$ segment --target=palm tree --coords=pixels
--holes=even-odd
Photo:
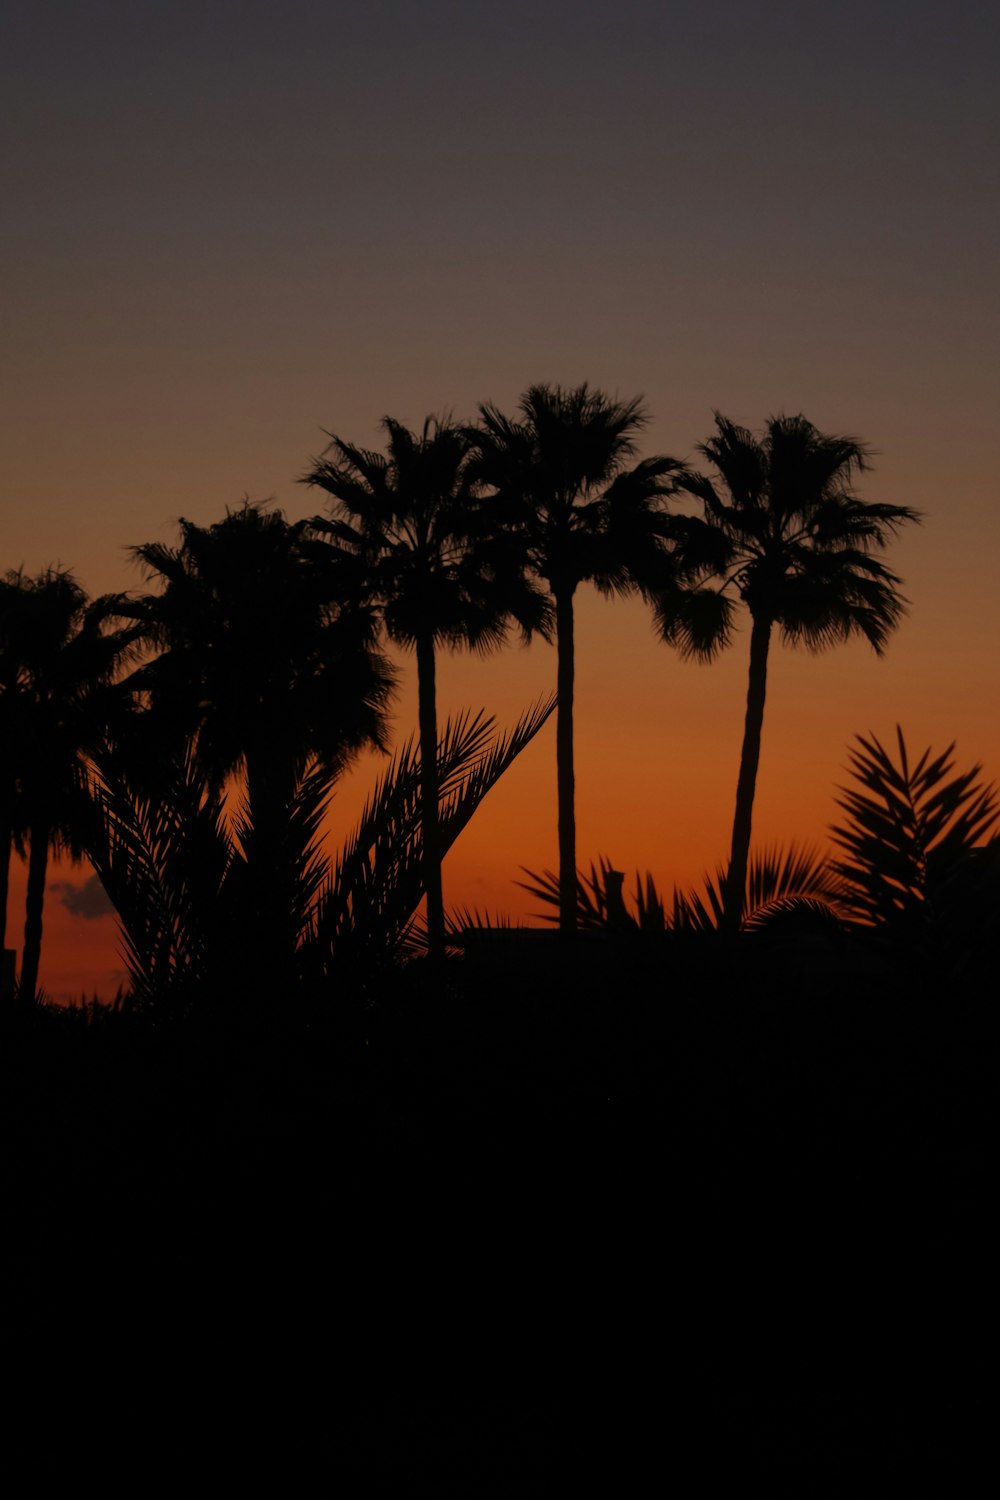
[[[329,446],[301,481],[330,494],[332,519],[316,518],[314,528],[328,537],[334,558],[362,561],[389,639],[416,652],[423,858],[429,956],[438,957],[444,952],[445,928],[441,867],[443,851],[439,827],[439,798],[436,654],[441,645],[488,651],[504,641],[510,621],[516,618],[526,636],[544,623],[544,603],[514,566],[502,545],[484,535],[470,463],[470,442],[466,431],[448,419],[427,418],[419,436],[389,416],[381,423],[388,439],[386,455],[359,448],[332,434]]]
[[[716,412],[716,433],[698,448],[714,467],[721,485],[700,474],[685,475],[680,486],[703,502],[703,529],[715,534],[723,549],[715,564],[723,578],[717,589],[701,589],[698,608],[689,612],[668,597],[662,601],[657,617],[663,637],[690,654],[709,655],[730,639],[735,602],[727,591],[736,591],[752,616],[747,701],[725,900],[725,928],[738,930],[744,901],[772,631],[778,625],[784,642],[817,651],[855,636],[864,637],[879,656],[906,609],[897,578],[876,556],[903,524],[920,520],[918,512],[903,506],[863,503],[853,492],[853,478],[869,468],[867,448],[852,437],[823,435],[803,415],[770,417],[760,438]]]
[[[928,940],[956,928],[967,935],[979,925],[985,932],[994,918],[976,898],[979,879],[988,875],[997,851],[996,830],[1000,817],[1000,797],[995,786],[981,780],[981,764],[955,774],[954,742],[937,755],[927,748],[916,760],[911,759],[901,728],[896,727],[897,759],[874,737],[857,736],[848,758],[853,785],[841,789],[837,802],[844,819],[830,831],[840,856],[834,868],[841,881],[845,907],[859,923],[908,944],[910,951],[926,957]],[[991,838],[995,842],[990,858],[986,857]],[[991,878],[995,892],[995,862]]]
[[[577,926],[577,894],[573,714],[574,702],[574,596],[580,584],[589,580],[607,595],[647,586],[665,556],[670,524],[662,509],[662,498],[673,491],[683,465],[671,457],[654,457],[630,464],[636,452],[636,437],[648,418],[639,399],[621,402],[585,385],[572,389],[535,384],[521,397],[516,417],[508,418],[490,403],[480,407],[481,427],[472,435],[478,454],[476,476],[493,490],[498,518],[521,547],[527,572],[547,586],[554,607],[557,654],[557,771],[560,931],[572,934]]]
[[[44,897],[49,853],[54,847],[79,858],[83,852],[85,817],[81,786],[88,758],[95,753],[122,707],[123,696],[115,681],[133,646],[133,632],[107,627],[121,600],[109,595],[90,602],[71,572],[51,567],[34,578],[10,571],[0,582],[0,684],[2,688],[3,769],[2,860],[5,874],[13,836],[29,851],[24,942],[18,993],[28,1002],[36,997],[43,930]]]
[[[247,504],[206,529],[182,518],[179,547],[149,544],[132,549],[148,578],[160,582],[160,591],[133,604],[147,642],[160,652],[134,675],[134,684],[148,693],[150,729],[157,739],[192,747],[214,798],[233,774],[241,775],[243,792],[238,824],[248,887],[242,918],[253,937],[255,988],[260,992],[290,980],[301,923],[301,881],[314,821],[295,817],[296,800],[310,771],[321,769],[326,790],[365,745],[385,749],[384,711],[395,681],[390,667],[375,647],[373,614],[358,593],[358,576],[346,560],[332,569],[323,547],[306,536],[304,523],[290,525],[281,514]]]

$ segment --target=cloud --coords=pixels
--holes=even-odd
[[[80,886],[67,882],[57,882],[51,888],[54,895],[72,915],[87,920],[95,919],[113,913],[114,909],[98,877],[94,874]]]

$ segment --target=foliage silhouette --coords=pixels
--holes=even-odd
[[[130,695],[116,682],[121,669],[135,653],[135,631],[109,626],[121,598],[110,595],[91,601],[70,572],[51,567],[33,578],[13,570],[0,579],[0,774],[0,824],[3,910],[6,914],[7,874],[12,840],[29,855],[24,942],[18,992],[27,1002],[36,998],[43,929],[44,898],[49,851],[54,848],[74,859],[81,856],[83,803],[79,788],[87,758],[128,710]]]
[[[652,876],[648,872],[643,880],[637,872],[634,895],[635,916],[629,914],[623,906],[621,884],[623,877],[602,854],[596,866],[592,861],[588,871],[577,870],[577,929],[581,931],[603,931],[613,927],[662,932],[667,924],[664,906]],[[548,870],[537,873],[521,867],[528,880],[516,882],[519,887],[554,909],[556,914],[541,913],[543,921],[555,923],[559,921],[560,887],[558,874]]]
[[[422,783],[419,753],[411,740],[403,747],[376,786],[363,811],[357,827],[336,862],[317,903],[310,938],[323,973],[346,962],[359,963],[375,952],[389,955],[417,948],[415,915],[424,892]],[[493,717],[464,714],[447,725],[438,746],[439,786],[439,835],[442,854],[446,854],[489,791],[544,725],[556,704],[553,699],[529,709],[510,733],[497,734]]]
[[[246,970],[247,846],[253,830],[245,811],[230,821],[209,773],[190,746],[182,754],[165,752],[155,765],[105,750],[89,783],[93,809],[88,852],[118,913],[133,990],[139,1002],[163,1015],[187,1014],[210,993],[232,995],[236,1004],[271,1003],[266,976]],[[334,861],[321,850],[321,830],[330,783],[322,766],[299,779],[290,811],[290,868],[296,882],[294,977],[321,998],[330,994],[330,982],[362,966],[371,967],[407,951],[423,887],[420,759],[411,741],[377,783],[352,837]],[[550,701],[528,711],[509,734],[497,734],[493,720],[479,713],[447,723],[439,747],[442,849],[447,852],[482,800],[543,725],[555,705]]]
[[[426,871],[428,952],[438,958],[444,951],[445,926],[441,873],[440,790],[437,762],[436,650],[443,646],[489,651],[504,641],[510,619],[516,618],[526,634],[544,623],[543,601],[528,585],[522,570],[509,566],[510,551],[489,543],[479,527],[467,432],[449,419],[427,418],[419,436],[391,417],[383,418],[387,455],[366,451],[333,434],[325,456],[316,460],[302,482],[323,489],[332,497],[332,519],[317,518],[311,525],[329,540],[331,558],[361,567],[390,639],[415,650],[418,682],[418,715],[422,778],[423,855]]]
[[[848,758],[854,785],[841,788],[837,802],[844,819],[831,828],[831,838],[842,854],[834,866],[843,884],[843,900],[853,919],[923,954],[936,943],[954,949],[981,939],[987,923],[995,920],[995,903],[1000,891],[997,839],[992,836],[1000,818],[1000,800],[994,785],[982,783],[980,764],[956,774],[953,743],[938,755],[927,749],[912,762],[901,728],[896,728],[898,760],[873,736],[857,736]]]
[[[771,635],[777,625],[785,642],[815,651],[860,635],[880,654],[905,610],[898,579],[875,555],[903,524],[920,520],[909,507],[861,502],[852,491],[854,476],[869,469],[867,449],[853,438],[824,435],[801,415],[770,417],[760,438],[716,412],[716,433],[698,448],[714,467],[722,487],[701,474],[682,475],[679,486],[701,501],[706,525],[691,531],[690,544],[701,562],[709,554],[704,530],[714,531],[722,549],[714,562],[723,579],[716,590],[700,589],[691,603],[666,590],[657,605],[657,623],[664,638],[688,654],[711,656],[731,638],[735,604],[725,591],[734,588],[751,614],[751,633],[747,701],[725,901],[725,924],[733,931],[740,925],[748,864]]]
[[[752,932],[805,929],[835,925],[844,918],[840,882],[828,859],[820,851],[791,844],[786,847],[766,847],[749,859],[741,915],[741,930]],[[725,930],[725,904],[727,868],[719,865],[713,875],[705,874],[702,891],[674,892],[670,925],[676,930]]]
[[[375,645],[376,621],[356,565],[342,557],[332,566],[326,547],[307,536],[304,522],[291,526],[282,515],[247,503],[207,529],[182,519],[180,547],[149,544],[132,550],[149,577],[161,581],[161,591],[136,601],[130,609],[157,654],[137,671],[132,682],[148,696],[147,733],[172,747],[177,785],[187,745],[193,750],[206,798],[218,800],[228,777],[237,776],[242,786],[237,836],[245,866],[243,876],[244,960],[263,986],[278,987],[295,976],[303,874],[308,868],[313,815],[302,816],[303,800],[312,809],[364,746],[385,747],[385,709],[394,685],[393,671]]]
[[[704,877],[703,889],[675,890],[668,906],[648,871],[643,878],[636,872],[632,901],[635,914],[628,913],[621,904],[621,878],[603,855],[596,865],[578,873],[578,924],[582,930],[632,929],[643,931],[714,931],[724,928],[725,866]],[[820,851],[791,846],[767,849],[750,859],[743,908],[742,930],[754,932],[838,923],[846,913],[842,907],[840,878]],[[558,878],[548,870],[538,874],[526,870],[529,880],[517,884],[544,903],[558,908],[559,892]],[[543,913],[544,921],[558,920]]]
[[[476,476],[493,491],[497,519],[520,545],[526,570],[546,585],[553,601],[557,652],[557,782],[561,931],[573,932],[577,924],[575,788],[573,729],[574,687],[574,594],[581,583],[591,581],[605,594],[625,592],[641,587],[666,557],[669,526],[662,499],[674,491],[682,465],[671,457],[652,457],[629,465],[636,452],[636,437],[648,418],[639,400],[619,402],[585,384],[573,389],[535,384],[522,396],[515,417],[509,418],[490,403],[480,406],[480,425],[472,435],[478,454]]]
[[[238,845],[227,835],[224,800],[191,746],[161,754],[150,776],[148,760],[133,759],[130,766],[110,744],[97,754],[88,786],[92,810],[87,842],[89,856],[116,910],[133,998],[142,1007],[156,1006],[161,1016],[183,1014],[193,1005],[198,988],[223,979],[233,952],[235,869],[244,862]]]

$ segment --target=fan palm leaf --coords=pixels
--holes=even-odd
[[[806,919],[839,920],[843,914],[840,881],[822,851],[793,843],[785,848],[778,846],[766,847],[751,857],[748,865],[743,907],[742,930],[752,932],[764,931],[777,924]],[[671,925],[674,929],[713,930],[725,926],[726,867],[718,866],[714,873],[705,875],[701,889],[692,888],[685,892],[674,890]]]

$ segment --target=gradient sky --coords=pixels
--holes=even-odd
[[[866,440],[879,454],[862,497],[918,506],[926,524],[891,549],[912,610],[881,662],[860,644],[821,655],[774,652],[755,823],[756,840],[823,839],[852,734],[904,727],[913,748],[957,740],[960,763],[1000,767],[998,415],[998,10],[989,3],[598,3],[369,0],[363,3],[6,3],[0,37],[3,158],[4,419],[0,567],[69,565],[92,592],[138,586],[126,545],[174,538],[178,515],[209,525],[243,497],[275,499],[291,518],[314,513],[320,499],[293,483],[331,431],[372,445],[383,413],[417,425],[431,411],[471,416],[482,399],[510,407],[530,382],[590,383],[626,398],[643,393],[651,414],[644,450],[690,457],[718,409],[752,428],[782,409]],[[688,882],[727,851],[745,692],[746,636],[713,668],[684,664],[653,639],[646,610],[582,594],[578,612],[579,855]],[[445,865],[446,900],[520,913],[532,907],[513,885],[520,865],[555,865],[554,726],[549,727],[481,811]],[[555,682],[555,653],[541,644],[484,662],[454,657],[440,669],[443,707],[485,706],[506,723]],[[56,994],[112,985],[117,962],[112,921],[72,914],[63,888],[50,899],[41,983]],[[336,797],[335,832],[347,830],[379,766],[366,761]],[[400,739],[416,725],[411,670],[395,714]],[[19,941],[19,887],[13,892],[8,941]],[[58,869],[54,878],[80,886],[86,872]]]

